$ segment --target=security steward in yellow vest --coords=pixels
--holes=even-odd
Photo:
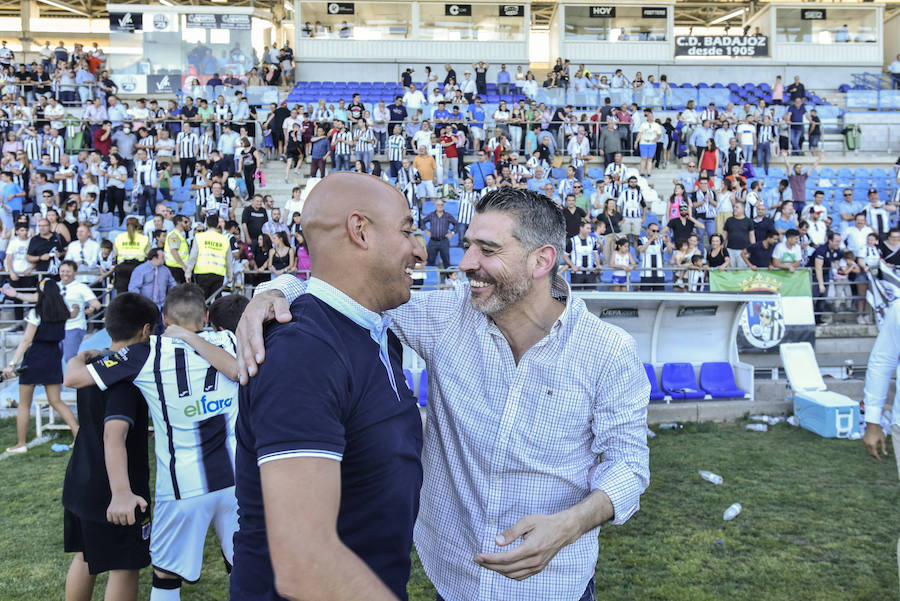
[[[137,265],[144,261],[150,246],[148,237],[142,233],[139,220],[135,217],[129,217],[126,221],[126,231],[118,235],[114,241],[114,249],[116,254],[115,281],[114,287],[117,293],[127,292],[131,274]]]
[[[206,231],[196,233],[185,273],[187,281],[192,281],[201,287],[207,300],[228,281],[232,280],[231,254],[229,241],[218,229],[219,218],[216,214],[206,218]]]
[[[167,234],[164,247],[165,259],[165,264],[168,268],[176,282],[180,284],[185,282],[185,269],[190,253],[190,248],[185,235],[185,231],[190,227],[189,222],[189,218],[183,215],[176,215],[174,219],[174,229]]]

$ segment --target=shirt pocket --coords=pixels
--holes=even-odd
[[[530,400],[524,430],[526,442],[531,452],[551,458],[556,461],[564,461],[574,453],[585,447],[590,445],[592,415],[591,410],[592,398],[586,389],[543,386],[536,391]]]

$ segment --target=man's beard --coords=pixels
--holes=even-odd
[[[531,278],[526,277],[524,268],[520,277],[515,277],[520,274],[512,274],[507,278],[500,280],[488,277],[475,277],[479,280],[493,285],[493,291],[490,296],[482,301],[477,300],[474,296],[470,296],[470,303],[475,310],[489,317],[493,317],[504,312],[528,295],[533,283]],[[467,277],[473,275],[467,273]]]

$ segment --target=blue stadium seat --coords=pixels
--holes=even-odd
[[[551,177],[557,180],[566,179],[567,171],[565,167],[556,167],[551,169]]]
[[[644,363],[645,370],[651,387],[650,396],[650,400],[651,402],[664,400],[665,394],[659,387],[655,371],[652,365],[647,363]]]
[[[439,283],[438,273],[434,268],[429,268],[425,270],[425,279],[424,284],[427,289],[435,289]]]
[[[423,369],[420,375],[419,384],[418,399],[418,403],[421,407],[425,407],[427,404],[428,380],[427,373],[427,369]]]
[[[710,362],[701,364],[700,377],[700,385],[703,390],[714,398],[744,398],[746,392],[736,386],[734,376],[731,364],[727,362]]]
[[[704,399],[705,393],[698,388],[693,368],[690,363],[668,363],[663,365],[661,388],[674,399]]]
[[[604,176],[604,169],[600,167],[590,167],[587,171],[588,177],[593,180],[603,180]]]

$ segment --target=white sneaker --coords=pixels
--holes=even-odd
[[[867,319],[866,315],[862,314],[861,314],[857,316],[857,323],[860,325],[866,325],[867,323]]]
[[[6,449],[6,452],[12,454],[23,454],[27,452],[28,450],[27,446],[22,445],[24,446],[14,447],[10,447]]]

